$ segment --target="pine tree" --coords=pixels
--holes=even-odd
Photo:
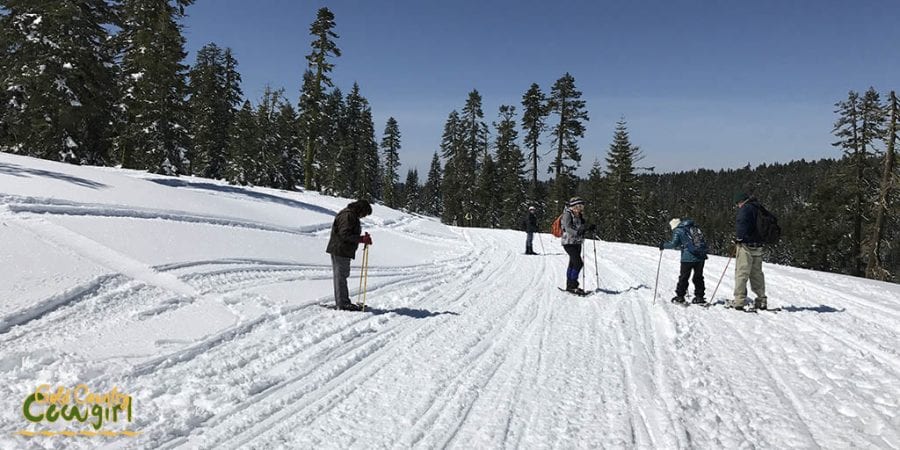
[[[522,210],[526,200],[524,176],[525,160],[518,143],[518,133],[516,129],[515,106],[502,105],[499,109],[500,122],[493,124],[496,130],[495,147],[497,159],[497,178],[499,190],[500,212],[499,226],[506,228],[518,228],[521,221]]]
[[[573,191],[574,181],[570,175],[577,168],[581,158],[578,147],[578,138],[583,138],[585,129],[582,122],[589,120],[584,101],[580,99],[582,93],[575,88],[575,79],[568,72],[555,82],[551,90],[549,101],[549,110],[558,116],[558,121],[552,130],[556,155],[549,169],[556,175],[552,194],[556,209],[561,209],[566,200]]]
[[[274,90],[267,85],[256,112],[256,123],[259,146],[255,150],[256,173],[252,183],[259,186],[278,187],[284,185],[286,181],[281,172],[283,147],[282,139],[278,131],[279,116],[281,109],[281,100],[283,96],[283,90]]]
[[[320,152],[319,164],[322,175],[322,191],[330,195],[350,195],[350,184],[347,173],[350,168],[345,164],[346,156],[346,123],[344,101],[342,91],[338,88],[334,88],[327,96],[325,101],[323,130],[324,146],[325,151]]]
[[[526,134],[525,139],[526,147],[529,151],[528,161],[532,164],[530,170],[532,181],[530,191],[530,196],[532,201],[537,201],[538,183],[538,177],[537,177],[539,157],[538,153],[541,135],[546,131],[546,120],[549,114],[549,109],[546,97],[536,83],[533,83],[522,98],[523,114],[521,123]]]
[[[612,239],[606,226],[607,218],[603,214],[609,206],[605,202],[606,184],[606,180],[599,160],[595,160],[589,173],[586,182],[585,197],[594,201],[591,207],[585,209],[585,218],[587,223],[598,224],[600,237],[605,240]]]
[[[866,277],[887,281],[891,276],[890,271],[885,269],[884,260],[885,254],[891,250],[892,241],[885,242],[885,232],[886,224],[892,221],[894,211],[890,204],[895,191],[898,177],[895,173],[895,148],[898,130],[897,131],[898,114],[900,110],[895,92],[891,90],[888,101],[889,119],[885,137],[886,145],[878,200],[875,206],[875,220],[867,246],[867,258]]]
[[[411,212],[421,212],[421,190],[419,184],[418,170],[414,168],[408,170],[402,193],[402,207]]]
[[[466,182],[468,159],[463,147],[459,114],[455,109],[449,115],[444,127],[440,147],[445,163],[441,187],[443,211],[441,216],[444,223],[456,225],[463,223],[463,195],[462,188]]]
[[[346,148],[347,154],[341,163],[351,168],[352,172],[348,173],[351,181],[351,195],[357,198],[370,200],[380,198],[381,192],[381,167],[371,110],[368,100],[360,94],[360,87],[355,83],[347,98],[346,109]]]
[[[443,199],[441,191],[442,181],[442,170],[440,164],[440,159],[437,151],[433,156],[426,181],[421,191],[421,203],[420,212],[428,215],[440,217],[443,211]]]
[[[482,227],[495,228],[499,226],[501,213],[500,211],[501,201],[497,182],[498,178],[497,167],[492,156],[488,154],[484,156],[479,173],[476,194],[476,203],[477,207],[472,209],[471,212],[473,219],[469,226],[478,226]]]
[[[640,159],[640,152],[638,147],[631,144],[624,119],[620,119],[616,126],[614,137],[607,156],[606,189],[605,201],[603,201],[605,217],[603,225],[607,232],[610,239],[621,242],[634,242],[639,210],[639,199],[638,184],[634,170],[634,162]]]
[[[481,170],[479,166],[479,158],[482,166],[486,163],[489,156],[488,125],[483,121],[482,98],[476,89],[469,93],[459,119],[458,128],[461,150],[459,156],[460,165],[456,167],[458,171],[455,175],[459,184],[460,203],[465,225],[469,226],[473,225],[477,215],[485,210],[486,205],[478,205],[479,174]]]
[[[275,126],[278,138],[276,146],[279,156],[276,187],[287,190],[294,190],[301,181],[303,161],[296,125],[297,118],[296,113],[291,104],[282,97]]]
[[[193,145],[188,158],[190,162],[187,173],[192,174],[197,173],[209,178],[218,179],[224,177],[229,135],[238,103],[241,99],[240,76],[236,69],[237,63],[229,49],[223,50],[213,43],[209,43],[197,52],[196,62],[189,75],[189,91],[191,96],[188,103],[191,114],[191,141]]]
[[[114,52],[109,40],[109,27],[118,25],[113,8],[106,0],[37,1],[33,0],[0,0],[0,95],[0,149],[42,158],[79,164],[106,164],[110,162],[111,134],[110,124],[116,95]]]
[[[186,95],[187,91],[186,74],[187,68],[182,62],[186,55],[184,48],[185,41],[178,22],[184,15],[184,8],[192,4],[194,0],[124,0],[123,12],[124,21],[121,33],[118,37],[123,49],[122,65],[124,97],[122,103],[124,122],[118,138],[117,147],[121,164],[126,167],[147,169],[152,172],[173,175],[185,173],[186,153],[188,147]]]
[[[305,189],[319,188],[316,178],[323,178],[322,169],[319,165],[323,159],[328,159],[328,155],[324,156],[314,152],[310,160],[310,150],[324,144],[319,127],[323,125],[319,118],[319,100],[321,96],[321,88],[315,82],[315,74],[310,70],[306,70],[303,75],[301,91],[298,107],[298,133],[302,147],[304,161],[303,168]],[[307,180],[311,181],[311,187],[306,185]]]
[[[877,140],[883,135],[884,109],[875,90],[870,87],[861,100],[857,92],[850,91],[847,101],[839,102],[835,105],[840,116],[832,131],[839,140],[832,145],[842,148],[850,163],[848,167],[851,172],[845,174],[847,181],[847,188],[853,195],[854,199],[849,212],[853,219],[852,244],[853,260],[851,275],[859,276],[863,275],[862,264],[863,231],[866,225],[867,202],[874,199],[874,183],[875,173],[872,156],[877,154],[874,147]]]
[[[335,26],[334,15],[326,6],[318,10],[316,19],[310,27],[310,34],[315,38],[312,42],[312,53],[306,57],[313,76],[310,89],[301,95],[310,97],[305,102],[301,102],[301,114],[306,114],[308,118],[308,126],[306,139],[305,189],[310,190],[314,188],[314,169],[313,165],[316,158],[316,153],[322,146],[320,131],[322,119],[322,100],[325,87],[333,86],[332,82],[328,75],[335,66],[328,61],[329,57],[341,57],[341,52],[334,42],[339,36],[332,31]],[[305,105],[309,109],[302,109]],[[303,88],[307,88],[306,82]]]
[[[229,142],[229,155],[226,168],[226,178],[230,183],[244,185],[250,184],[256,179],[259,172],[256,160],[256,152],[260,145],[256,123],[255,113],[249,101],[245,101],[242,107],[236,115],[234,126],[232,127]]]
[[[401,135],[397,121],[392,116],[387,121],[381,145],[384,156],[384,175],[383,184],[384,194],[383,196],[385,203],[388,207],[395,208],[402,203],[398,200],[395,188],[399,178],[398,172],[400,164],[399,155],[398,151],[401,147],[400,141]]]

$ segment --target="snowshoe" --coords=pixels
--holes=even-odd
[[[347,303],[349,304],[344,304],[339,306],[337,309],[345,311],[361,311],[362,307],[356,304],[352,303]]]
[[[703,297],[699,297],[695,296],[692,300],[691,303],[694,304],[706,304],[707,302],[705,298]]]
[[[678,304],[682,306],[688,306],[688,304],[685,299],[684,296],[676,296],[669,300],[673,303]]]

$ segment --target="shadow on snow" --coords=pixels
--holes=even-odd
[[[4,174],[19,177],[25,177],[30,176],[43,177],[72,183],[84,187],[95,189],[99,189],[108,187],[107,185],[94,181],[62,173],[20,166],[16,164],[6,163],[0,163],[0,174]]]
[[[331,216],[337,215],[335,211],[319,206],[274,195],[258,192],[238,186],[223,185],[203,182],[192,182],[180,179],[158,178],[148,178],[149,181],[166,186],[178,188],[186,188],[206,190],[223,193],[241,195],[255,200],[275,203],[287,206],[324,214]]]

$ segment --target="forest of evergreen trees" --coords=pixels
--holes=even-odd
[[[862,94],[852,91],[836,104],[835,159],[764,165],[744,169],[658,174],[636,166],[643,154],[632,142],[624,118],[616,124],[604,164],[596,161],[584,180],[577,175],[582,157],[578,139],[583,138],[590,115],[573,76],[566,72],[545,91],[535,82],[520,97],[484,116],[481,93],[473,89],[456,110],[450,111],[424,181],[413,168],[400,181],[402,127],[392,116],[378,138],[371,107],[357,82],[345,93],[330,78],[341,55],[333,12],[321,7],[309,29],[311,41],[296,102],[281,88],[267,88],[261,99],[244,99],[237,55],[211,42],[198,51],[193,65],[188,67],[180,21],[194,0],[0,0],[0,147],[2,151],[77,164],[118,166],[169,175],[196,175],[245,185],[314,190],[330,195],[374,200],[395,208],[439,217],[446,223],[462,226],[519,228],[527,205],[537,206],[545,228],[559,214],[566,199],[577,194],[589,200],[588,221],[598,224],[602,240],[655,245],[668,237],[667,221],[672,217],[692,217],[704,229],[716,254],[729,255],[734,216],[732,193],[740,188],[754,194],[779,218],[785,234],[767,258],[773,262],[885,280],[900,280],[900,204],[895,149],[898,104],[893,91],[884,97],[872,88]]]

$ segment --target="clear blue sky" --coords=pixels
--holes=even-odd
[[[658,171],[739,167],[749,164],[839,156],[831,145],[834,103],[846,97],[848,90],[864,91],[871,85],[881,92],[900,88],[900,1],[793,1],[789,0],[713,1],[409,1],[199,0],[189,8],[184,22],[189,64],[193,64],[196,50],[210,41],[235,50],[246,96],[256,104],[266,85],[284,88],[289,99],[296,103],[311,39],[308,30],[319,6],[328,6],[335,14],[342,57],[335,59],[334,81],[346,94],[355,80],[372,105],[379,142],[388,116],[397,118],[402,133],[401,180],[407,167],[417,166],[422,178],[438,145],[444,121],[451,110],[461,108],[472,88],[482,93],[486,122],[495,121],[499,104],[513,104],[521,112],[521,97],[533,81],[545,91],[566,71],[574,76],[591,117],[580,145],[583,156],[581,175],[606,154],[617,119],[626,118],[633,143],[644,149],[643,166],[656,166]]]

